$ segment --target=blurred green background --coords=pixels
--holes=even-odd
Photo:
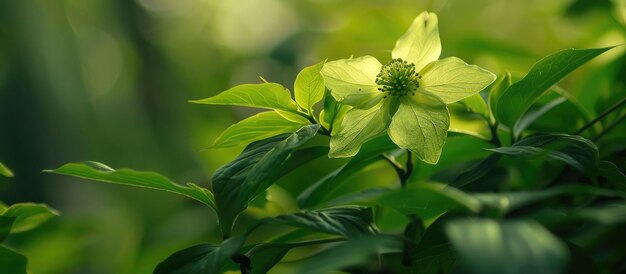
[[[626,1],[522,0],[363,1],[209,0],[2,0],[0,4],[0,160],[15,172],[16,178],[0,180],[0,199],[8,204],[26,201],[46,203],[61,211],[62,216],[31,233],[12,239],[12,245],[28,256],[32,273],[150,273],[156,264],[175,251],[197,243],[217,240],[215,215],[199,204],[166,193],[95,183],[40,172],[70,162],[94,160],[111,166],[156,171],[180,183],[195,182],[208,187],[212,171],[235,157],[243,148],[202,151],[229,125],[252,114],[249,109],[192,105],[187,100],[209,97],[236,84],[260,82],[258,75],[291,88],[298,70],[323,60],[368,55],[387,61],[395,41],[422,10],[438,13],[444,56],[456,56],[499,74],[507,70],[520,77],[539,59],[560,49],[613,46],[625,43]],[[624,45],[599,57],[566,79],[560,86],[575,96],[588,118],[592,117],[626,94]],[[322,159],[313,163],[307,172],[299,171],[285,178],[271,190],[276,203],[258,203],[265,209],[251,209],[250,214],[257,216],[295,210],[294,196],[342,161]],[[552,123],[567,126],[572,120],[565,105],[556,111]],[[393,181],[391,170],[381,164],[369,175],[384,181]],[[612,147],[618,146],[608,136],[603,140]],[[614,135],[623,137],[624,125]]]

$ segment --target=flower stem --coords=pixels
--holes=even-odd
[[[574,131],[574,135],[578,135],[583,132],[608,115],[623,105],[626,104],[626,97],[624,98],[623,98],[608,109],[606,110],[598,116],[581,128],[575,132]],[[599,139],[599,136],[595,137]],[[603,135],[602,133],[600,136]]]

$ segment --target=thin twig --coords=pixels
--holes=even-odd
[[[612,123],[612,124],[605,128],[606,129],[592,139],[592,141],[596,141],[602,137],[617,126],[621,124],[620,123],[626,119],[626,115],[624,115],[618,119]]]
[[[587,129],[589,128],[612,112],[626,103],[626,97],[625,97],[606,110],[601,114],[589,122],[584,126],[575,132],[574,135],[578,135],[583,132]]]

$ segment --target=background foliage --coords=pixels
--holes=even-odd
[[[219,242],[215,215],[201,205],[163,193],[88,183],[66,177],[43,174],[39,171],[87,159],[140,170],[156,170],[177,182],[197,182],[206,187],[211,174],[220,166],[232,160],[243,148],[205,150],[229,124],[254,114],[248,108],[210,107],[188,104],[187,100],[209,97],[238,84],[259,82],[258,75],[291,88],[298,70],[323,60],[369,55],[385,60],[395,41],[420,11],[429,10],[439,14],[444,56],[454,55],[499,74],[509,69],[514,79],[520,79],[538,59],[564,48],[594,48],[622,44],[626,41],[624,1],[453,1],[326,1],[213,1],[189,0],[172,2],[163,0],[111,1],[23,1],[11,0],[0,3],[0,160],[14,171],[15,178],[0,178],[0,199],[7,204],[30,201],[52,205],[63,215],[26,234],[13,235],[3,243],[17,247],[28,259],[33,273],[147,273],[172,252],[205,241]],[[593,118],[626,94],[626,59],[623,45],[602,55],[567,77],[556,89],[570,93],[573,100],[561,103],[533,124],[530,130],[576,131],[586,118]],[[296,211],[296,196],[318,179],[307,174],[327,174],[346,161],[323,159],[284,177],[263,201],[257,201],[242,218],[271,216]],[[449,139],[438,168],[486,157],[482,141],[462,137]],[[389,185],[396,181],[394,170],[382,161],[355,176],[335,191],[345,193],[364,186]],[[626,170],[625,144],[626,128],[623,122],[597,142],[602,158],[614,161],[621,170]],[[536,163],[520,161],[518,170],[509,170],[508,189],[528,188],[549,174]],[[419,163],[413,181],[423,181],[437,174],[437,169]],[[399,215],[380,222],[380,229],[393,228],[408,221]],[[253,236],[262,239],[278,228],[261,229]],[[610,125],[624,110],[602,121]],[[555,100],[548,95],[541,104]]]

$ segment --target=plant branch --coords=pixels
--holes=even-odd
[[[574,131],[574,135],[578,135],[583,132],[608,115],[623,105],[626,104],[626,97],[624,98],[623,98],[608,109],[606,110],[598,116],[589,122],[584,126],[575,132]]]
[[[626,115],[624,115],[618,119],[611,124],[607,127],[606,127],[604,131],[603,131],[592,139],[592,141],[596,141],[602,137],[610,131],[614,129],[616,126],[620,125],[620,123],[626,119]]]

